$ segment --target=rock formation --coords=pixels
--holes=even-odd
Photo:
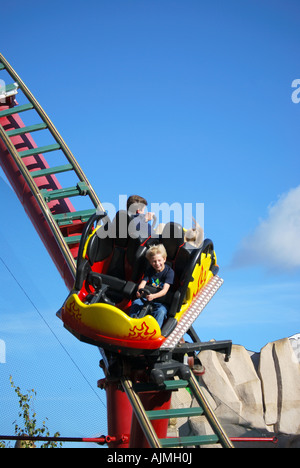
[[[270,437],[275,434],[279,439],[279,446],[300,446],[300,334],[280,340],[268,344],[262,348],[260,353],[251,353],[242,346],[233,344],[231,359],[226,363],[223,355],[215,351],[203,351],[198,355],[206,371],[199,379],[200,385],[204,388],[213,409],[230,437]],[[204,417],[202,416],[188,419],[173,421],[169,429],[170,436],[178,435],[209,434],[211,430]],[[172,398],[172,406],[177,408],[197,405],[187,391],[183,389],[175,393]]]

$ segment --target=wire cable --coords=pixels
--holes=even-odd
[[[1,256],[0,257],[1,261],[9,273],[31,304],[51,333],[60,345],[71,361],[88,385],[104,407],[105,408],[107,407],[100,397],[81,370],[70,354],[66,348],[59,339],[55,332],[52,329],[37,307],[32,300],[29,295],[13,273],[8,266]]]

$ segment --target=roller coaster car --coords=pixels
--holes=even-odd
[[[195,248],[184,241],[184,229],[178,223],[167,223],[161,235],[142,240],[136,232],[129,234],[131,220],[125,211],[119,211],[112,222],[108,222],[106,214],[94,215],[88,222],[82,235],[77,263],[77,270],[74,288],[58,314],[64,323],[64,326],[80,340],[114,352],[136,355],[157,350],[175,328],[183,314],[187,311],[197,293],[219,271],[212,241],[206,239],[200,248]],[[153,243],[163,243],[167,252],[167,261],[175,271],[175,282],[165,297],[160,299],[169,305],[169,313],[161,329],[154,317],[149,314],[150,303],[145,307],[145,317],[132,318],[128,315],[132,301],[136,298],[137,287],[142,278],[147,261],[145,256],[148,246]]]

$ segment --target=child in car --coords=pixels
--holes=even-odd
[[[138,287],[137,298],[132,304],[130,311],[130,316],[138,319],[140,314],[147,301],[151,302],[152,308],[151,314],[157,321],[161,328],[168,312],[168,306],[158,300],[166,295],[174,281],[174,271],[170,266],[166,264],[167,254],[165,247],[161,244],[151,246],[147,251],[146,256],[150,265],[146,269],[143,279]],[[148,286],[146,285],[156,288],[157,292],[146,295],[146,300],[142,298],[140,290]]]

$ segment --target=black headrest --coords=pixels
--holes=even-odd
[[[113,239],[115,239],[115,245],[122,247],[126,247],[128,240],[128,227],[130,220],[129,215],[128,217],[127,211],[123,210],[119,210],[116,214],[114,219],[111,224],[109,228],[109,237]]]
[[[175,258],[179,248],[181,246],[184,244],[184,232],[182,226],[179,224],[174,222],[170,222],[165,225],[161,236],[161,240],[166,249],[168,257],[168,260],[172,261]]]
[[[103,261],[105,258],[109,257],[112,252],[113,246],[113,241],[109,237],[101,238],[97,235],[96,231],[91,238],[87,247],[87,255],[89,259],[91,265],[97,262]]]

